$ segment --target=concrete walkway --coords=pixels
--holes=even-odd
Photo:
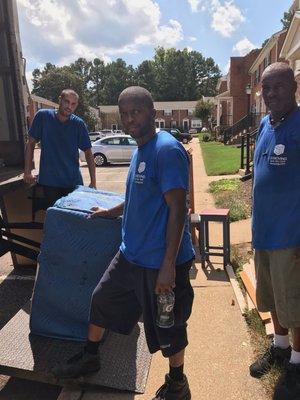
[[[192,276],[192,283],[195,295],[193,313],[189,321],[189,344],[186,353],[185,371],[189,379],[193,400],[266,400],[266,396],[260,383],[249,376],[248,366],[253,358],[252,350],[246,325],[236,302],[231,302],[234,298],[234,293],[225,273],[213,268],[205,273],[201,268],[198,257]],[[77,397],[76,393],[66,391],[61,396],[61,400],[119,400],[150,400],[159,386],[163,383],[164,375],[168,368],[167,360],[163,359],[159,353],[153,357],[145,394],[137,395],[126,393],[98,393],[91,391],[86,391]],[[214,205],[213,198],[207,191],[209,181],[216,178],[208,178],[205,172],[198,140],[194,140],[189,146],[193,148],[196,213],[203,209]],[[249,220],[232,225],[232,236],[234,242],[243,240],[250,241]],[[212,237],[218,242],[218,225],[212,231]],[[214,264],[215,268],[221,266]]]

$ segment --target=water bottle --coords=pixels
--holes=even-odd
[[[157,295],[157,312],[156,323],[158,327],[163,328],[169,328],[173,326],[174,324],[174,310],[173,312],[175,301],[175,296],[173,291],[163,294],[161,294]]]

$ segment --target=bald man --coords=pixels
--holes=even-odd
[[[130,334],[142,314],[148,347],[151,353],[161,350],[163,356],[169,358],[169,373],[165,377],[165,382],[157,391],[154,399],[169,400],[189,400],[191,395],[187,379],[183,372],[185,346],[188,344],[186,326],[192,309],[193,293],[189,278],[189,273],[194,256],[188,224],[186,201],[189,182],[189,158],[183,146],[167,132],[155,133],[155,112],[151,95],[148,91],[140,87],[129,87],[119,95],[119,111],[125,132],[129,134],[137,141],[138,149],[133,155],[127,179],[125,202],[109,210],[98,209],[90,217],[115,217],[123,215],[122,242],[119,251],[108,268],[93,294],[90,313],[90,321],[85,351],[67,364],[53,370],[54,375],[59,378],[74,378],[100,369],[101,352],[99,359],[98,352],[99,344],[106,328],[122,334]],[[174,291],[175,296],[174,317],[174,327],[157,327],[157,295]]]
[[[262,120],[259,130],[254,159],[253,210],[253,246],[255,250],[255,263],[257,279],[257,304],[260,311],[270,311],[274,325],[275,335],[273,343],[265,354],[250,366],[250,374],[254,377],[260,377],[269,371],[274,364],[285,367],[285,372],[276,387],[273,400],[281,400],[300,399],[300,110],[296,104],[295,95],[297,88],[293,72],[286,63],[274,63],[265,70],[262,76],[262,94],[266,105],[271,112]],[[291,349],[289,338],[289,328],[293,331],[292,340],[293,344]]]
[[[59,98],[59,106],[58,110],[50,109],[42,109],[38,111],[29,130],[29,136],[25,151],[25,158],[24,181],[29,184],[36,183],[36,177],[32,175],[33,156],[36,143],[41,142],[41,151],[38,181],[39,185],[43,187],[44,195],[47,206],[52,206],[57,199],[73,191],[77,185],[82,185],[83,182],[79,167],[79,154],[78,149],[84,151],[90,175],[90,187],[96,188],[95,166],[94,159],[91,149],[91,144],[86,126],[83,120],[74,114],[78,104],[79,96],[73,89],[64,89]]]

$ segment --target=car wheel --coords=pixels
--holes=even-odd
[[[94,159],[96,166],[103,166],[107,163],[107,159],[106,158],[102,153],[98,153],[94,155]]]
[[[188,142],[188,139],[184,138],[183,138],[182,142],[185,144],[189,143]]]

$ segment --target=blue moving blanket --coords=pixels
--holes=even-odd
[[[55,205],[47,210],[44,228],[44,236],[38,261],[39,265],[32,301],[30,324],[31,333],[54,338],[75,340],[82,341],[86,340],[91,295],[111,260],[118,250],[121,240],[121,218],[112,219],[102,218],[88,219],[91,207],[98,206],[105,208],[110,208],[124,201],[124,196],[115,193],[99,191],[79,186],[74,192],[58,200]]]

